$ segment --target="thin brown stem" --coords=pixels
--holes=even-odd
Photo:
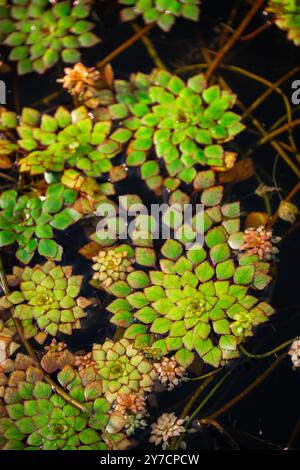
[[[159,56],[158,53],[153,45],[151,41],[146,35],[141,35],[141,40],[145,47],[149,55],[153,61],[155,65],[159,68],[164,69],[166,70],[167,68]],[[137,23],[133,23],[132,25],[132,29],[133,29],[135,33],[137,33],[142,30],[141,29],[140,27]]]
[[[105,65],[110,62],[123,52],[130,47],[137,41],[145,34],[151,30],[155,25],[155,23],[150,23],[143,28],[138,31],[130,38],[119,46],[113,51],[109,54],[103,59],[97,63],[96,67],[99,68],[103,67]]]
[[[206,76],[207,81],[209,82],[215,71],[218,67],[224,57],[234,45],[243,33],[246,28],[252,19],[263,4],[265,0],[256,0],[256,1],[237,29],[232,35],[228,41],[227,41],[211,63],[207,71]]]
[[[292,432],[288,442],[284,450],[289,450],[292,446],[300,431],[300,418],[299,418]]]
[[[276,129],[275,129],[271,132],[266,134],[258,143],[258,145],[262,145],[271,140],[272,140],[279,135],[284,132],[290,129],[300,125],[300,118],[299,118]]]
[[[214,419],[226,412],[235,405],[246,396],[267,378],[274,370],[278,365],[282,363],[285,358],[287,357],[287,353],[284,353],[276,359],[260,376],[247,387],[231,400],[207,417],[205,419]]]
[[[270,28],[274,24],[274,20],[273,19],[269,21],[257,28],[253,31],[241,37],[241,41],[247,41],[251,40],[256,37],[263,32]]]
[[[249,352],[241,345],[240,344],[240,349],[244,355],[245,355],[250,358],[255,359],[260,359],[268,357],[280,351],[290,345],[296,338],[294,338],[285,342],[273,349],[264,353],[258,354],[253,354]]]
[[[227,441],[230,446],[231,447],[235,450],[239,450],[239,446],[229,433],[220,425],[220,423],[215,420],[211,419],[204,418],[200,420],[200,424],[206,426],[211,426],[217,430],[219,434],[223,437],[225,441]]]

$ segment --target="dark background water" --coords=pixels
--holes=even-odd
[[[286,359],[266,380],[228,412],[220,417],[219,421],[232,436],[242,449],[274,449],[284,447],[300,415],[299,404],[299,371],[293,371],[290,360]],[[184,65],[204,62],[201,49],[217,50],[220,35],[234,5],[238,12],[232,28],[236,28],[250,6],[245,1],[205,0],[199,24],[180,20],[168,35],[156,28],[151,32],[150,37],[164,63],[172,70]],[[267,351],[283,342],[300,334],[300,317],[299,280],[300,268],[299,231],[297,227],[282,243],[274,283],[267,293],[277,311],[269,323],[258,328],[254,337],[246,345],[254,353]],[[286,34],[274,26],[252,41],[238,43],[226,59],[226,63],[242,67],[271,81],[275,81],[299,63],[300,50],[286,39]],[[74,334],[67,342],[73,350],[88,349],[94,341],[100,342],[114,331],[107,321],[105,310],[106,297],[88,286],[87,280],[91,273],[90,264],[77,254],[77,250],[87,241],[86,232],[81,223],[65,232],[60,240],[65,248],[64,263],[72,264],[76,272],[85,274],[85,295],[97,297],[98,307],[91,309],[88,321],[84,322],[82,331]],[[96,1],[95,11],[98,33],[103,39],[101,44],[83,53],[84,65],[93,65],[133,34],[130,25],[121,25],[118,15],[119,10],[114,1]],[[19,111],[22,106],[29,106],[52,92],[61,89],[55,80],[63,75],[63,66],[59,65],[43,76],[31,75],[19,78],[13,72],[1,77],[6,82],[8,91],[8,107]],[[245,357],[228,366],[234,369],[231,375],[201,412],[201,417],[209,414],[233,397],[249,384],[275,360],[274,356],[260,360],[252,360]],[[115,76],[127,78],[130,73],[137,71],[150,72],[154,65],[141,41],[137,43],[113,61]],[[197,382],[185,384],[173,392],[156,394],[157,404],[152,400],[151,419],[155,420],[161,413],[173,411],[180,413],[188,397],[197,388]],[[263,200],[253,194],[258,184],[255,176],[245,182],[227,186],[226,195],[232,200],[241,199],[244,211],[265,210]],[[246,107],[265,89],[262,85],[232,72],[221,70],[222,75]],[[273,185],[272,173],[276,154],[269,144],[256,149],[253,155],[256,172],[266,184]],[[226,442],[210,429],[205,428],[188,438],[188,449],[224,449],[229,448]],[[281,99],[274,94],[254,112],[267,130],[285,111]],[[276,180],[284,197],[297,181],[294,175],[283,161],[279,158],[276,171]],[[256,144],[257,137],[244,131],[231,146],[243,155]],[[154,197],[133,175],[129,181],[120,185],[120,193],[126,193],[134,187],[142,191],[144,197],[149,203]],[[68,95],[64,92],[48,106],[40,105],[41,110],[47,110],[57,104],[71,104]],[[267,17],[259,13],[247,30],[252,31],[264,22]],[[276,235],[285,236],[291,226],[280,221],[276,227]],[[147,446],[147,433],[139,433],[137,440],[139,449]],[[283,89],[290,98],[292,80],[300,77],[300,73],[284,84]],[[11,267],[13,250],[6,251],[5,258],[7,268]],[[271,200],[273,210],[277,208],[280,200],[276,194]],[[294,441],[294,448],[300,448],[300,437]],[[294,135],[299,146],[299,133],[295,128]]]

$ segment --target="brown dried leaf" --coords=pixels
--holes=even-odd
[[[230,182],[235,183],[246,180],[252,177],[254,173],[253,161],[249,158],[247,158],[237,162],[232,169],[219,174],[219,180],[221,184]]]
[[[5,155],[1,154],[3,155],[0,155],[0,169],[10,169],[12,167],[12,163],[9,157]]]
[[[261,226],[265,226],[269,220],[269,216],[267,213],[263,212],[252,212],[247,215],[245,222],[245,226],[246,228],[250,227],[257,228]]]
[[[279,218],[283,220],[292,224],[296,222],[296,217],[299,212],[298,208],[293,204],[289,202],[285,201],[281,201],[281,202],[278,209],[278,214]]]
[[[127,178],[127,173],[126,168],[122,165],[118,165],[120,166],[115,166],[110,169],[109,173],[110,181],[113,183],[121,181]]]
[[[87,259],[91,259],[97,255],[101,249],[101,245],[99,243],[92,241],[83,246],[79,251],[79,253]]]

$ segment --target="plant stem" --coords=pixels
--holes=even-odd
[[[274,24],[274,20],[273,19],[265,23],[250,33],[248,33],[247,35],[240,37],[241,41],[248,41],[256,37],[263,32],[270,28]]]
[[[258,107],[261,105],[270,94],[277,89],[279,89],[279,86],[294,75],[300,70],[300,66],[296,66],[298,67],[295,67],[287,73],[274,83],[269,86],[267,90],[258,97],[247,109],[247,110],[242,117],[243,119],[245,118]]]
[[[189,380],[191,381],[196,381],[204,379],[215,375],[220,372],[220,371],[224,369],[224,367],[221,367],[217,369],[205,374],[198,377],[196,377]]]
[[[217,383],[207,395],[200,403],[196,409],[194,411],[189,417],[185,425],[186,429],[187,429],[192,421],[197,415],[199,412],[205,405],[209,400],[215,393],[226,379],[231,373],[233,371],[228,371]],[[184,434],[180,436],[175,445],[174,450],[178,449],[183,438]]]
[[[239,450],[239,446],[236,442],[231,436],[216,420],[204,418],[200,420],[200,424],[206,426],[210,426],[214,427],[229,444],[234,450]]]
[[[276,359],[260,376],[247,387],[243,390],[235,397],[220,408],[207,417],[205,419],[214,419],[228,411],[232,407],[246,396],[269,376],[278,365],[287,357],[287,353],[284,353]]]
[[[215,71],[225,56],[234,45],[246,28],[259,9],[263,4],[265,0],[256,0],[252,7],[237,29],[230,38],[224,45],[218,53],[215,58],[211,63],[207,71],[206,76],[207,81],[209,82]]]
[[[142,37],[141,35],[141,40],[143,43],[149,55],[152,59],[155,65],[159,68],[167,70],[167,68],[159,56],[157,52],[149,38],[145,35],[143,35]],[[136,23],[134,22],[132,25],[132,29],[137,33],[141,30],[140,26]]]
[[[291,344],[296,338],[294,338],[285,342],[273,349],[265,353],[259,354],[253,354],[249,352],[241,345],[239,347],[243,354],[245,354],[247,357],[255,359],[260,359],[268,357],[280,351]]]
[[[138,31],[130,38],[119,46],[113,51],[109,54],[103,59],[97,63],[96,67],[99,68],[103,67],[105,65],[110,62],[123,52],[130,47],[139,39],[145,34],[151,30],[155,25],[155,23],[150,23],[143,28]]]
[[[292,446],[293,443],[298,435],[300,431],[300,418],[299,418],[294,428],[287,444],[284,450],[289,450]]]
[[[276,137],[280,134],[290,129],[300,125],[300,118],[299,118],[278,128],[267,134],[258,142],[258,145],[262,145]]]

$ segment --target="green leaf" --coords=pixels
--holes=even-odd
[[[117,297],[127,297],[131,292],[131,287],[124,281],[116,281],[110,288],[110,290],[113,295]]]
[[[94,34],[90,32],[86,32],[80,35],[79,35],[78,39],[81,46],[82,47],[91,47],[99,43],[100,41],[100,39]]]
[[[155,252],[153,249],[149,248],[137,247],[135,250],[135,254],[136,262],[141,265],[143,266],[150,267],[155,265],[156,263],[156,257]]]
[[[230,257],[230,250],[227,244],[225,243],[221,244],[218,244],[211,248],[210,253],[211,260],[212,260],[214,264],[220,263],[220,262],[224,261]]]
[[[145,334],[147,332],[147,328],[145,325],[137,324],[133,324],[127,328],[124,336],[127,338],[132,339],[141,334]]]
[[[134,315],[134,317],[138,319],[140,321],[146,324],[150,324],[154,322],[154,320],[158,317],[158,313],[153,309],[150,307],[147,306],[137,311]]]
[[[255,269],[253,265],[249,265],[247,266],[241,266],[236,269],[234,276],[234,280],[235,284],[247,285],[251,283],[253,281]]]
[[[0,246],[6,246],[11,244],[15,242],[16,236],[16,235],[14,232],[5,230],[0,232]]]
[[[203,361],[211,365],[216,368],[219,367],[221,361],[222,355],[221,351],[216,347],[213,347],[208,353],[203,356]]]
[[[81,53],[76,49],[67,48],[62,51],[62,60],[66,63],[75,63],[80,61]]]
[[[148,286],[150,282],[148,275],[142,271],[137,271],[130,273],[127,277],[127,281],[132,288],[137,289],[141,289]]]
[[[85,429],[79,434],[79,438],[82,443],[85,444],[92,444],[100,441],[101,440],[100,436],[95,430],[91,429]]]
[[[176,352],[175,357],[179,364],[185,368],[189,367],[192,363],[194,359],[194,354],[184,348],[183,348]]]
[[[34,387],[33,394],[35,398],[49,399],[51,397],[52,391],[51,386],[41,381],[38,381],[35,385]]]
[[[38,251],[41,256],[45,256],[46,258],[57,259],[55,260],[60,260],[62,254],[58,244],[53,240],[49,239],[41,239],[39,242],[38,247]]]
[[[217,263],[216,270],[217,278],[220,280],[225,280],[230,278],[233,277],[235,270],[233,260],[230,259],[230,260],[225,261],[218,264]]]
[[[202,263],[196,268],[195,272],[198,278],[201,282],[205,282],[211,279],[214,275],[214,270],[211,266],[211,265],[206,261]]]
[[[173,240],[167,240],[162,247],[161,250],[162,255],[170,259],[174,260],[178,259],[181,254],[182,254],[183,248],[182,244],[177,241]]]
[[[155,319],[151,327],[151,331],[152,333],[163,334],[168,332],[170,328],[172,323],[170,320],[163,318],[158,318],[156,319]]]

